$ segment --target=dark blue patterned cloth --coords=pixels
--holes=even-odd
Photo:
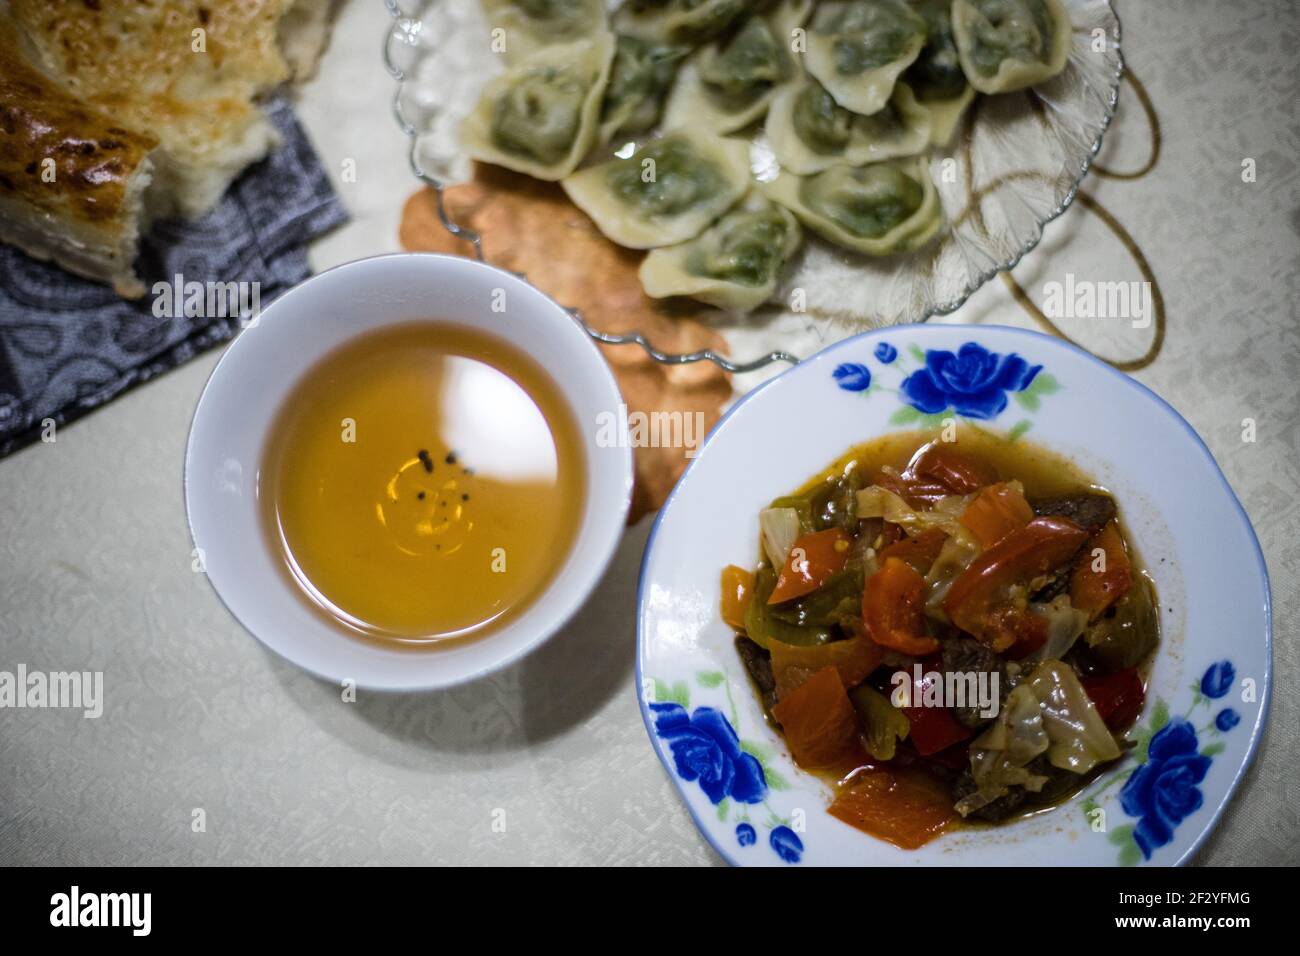
[[[34,260],[15,248],[0,245],[0,458],[40,438],[47,418],[61,426],[230,338],[239,330],[239,317],[155,317],[151,293],[135,301],[122,300],[108,287],[70,274],[51,264]],[[284,140],[266,159],[247,169],[210,213],[199,220],[157,223],[142,244],[136,267],[147,288],[180,274],[189,282],[259,282],[261,307],[309,274],[305,247],[309,241],[348,218],[287,100],[277,99],[266,108]]]

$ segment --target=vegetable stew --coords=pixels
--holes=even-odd
[[[955,826],[1004,821],[1042,810],[1064,800],[1122,754],[1123,736],[1143,709],[1146,672],[1160,636],[1154,589],[1126,536],[1116,501],[1068,462],[1034,446],[964,425],[955,435],[899,433],[856,447],[799,491],[776,499],[760,515],[760,556],[754,571],[731,566],[722,571],[722,617],[737,633],[737,649],[770,721],[780,730],[796,764],[833,782],[832,816],[899,847],[915,849]]]

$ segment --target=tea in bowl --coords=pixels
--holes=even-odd
[[[320,677],[376,689],[424,691],[472,680],[516,659],[560,629],[595,588],[618,542],[631,496],[632,464],[627,442],[597,443],[598,427],[622,402],[614,379],[591,339],[568,313],[529,284],[492,266],[454,257],[406,254],[355,261],[311,278],[278,299],[228,348],[199,399],[187,450],[184,494],[197,557],[221,599],[241,623],[268,647]]]

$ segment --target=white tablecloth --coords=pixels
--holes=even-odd
[[[650,522],[629,530],[601,592],[570,626],[539,652],[494,678],[435,697],[362,696],[355,704],[268,653],[236,624],[192,565],[179,478],[185,440],[197,396],[218,356],[206,355],[0,464],[0,669],[91,669],[105,672],[105,712],[97,721],[59,710],[0,710],[0,863],[482,863],[686,864],[719,862],[695,831],[645,738],[633,688],[635,576]],[[1136,376],[1171,402],[1205,438],[1254,522],[1268,561],[1275,605],[1274,697],[1271,720],[1256,763],[1200,860],[1215,864],[1300,863],[1300,772],[1296,770],[1300,529],[1300,189],[1297,175],[1300,11],[1291,0],[1120,2],[1126,58],[1148,88],[1163,125],[1164,150],[1154,173],[1134,182],[1090,178],[1085,186],[1125,225],[1150,262],[1168,304],[1169,338],[1157,362]],[[318,77],[301,93],[301,116],[332,173],[355,160],[357,181],[336,183],[355,220],[314,249],[316,267],[395,249],[401,202],[412,188],[402,138],[387,113],[391,86],[377,56],[387,19],[380,3],[355,0],[344,10]],[[1123,249],[1095,218],[1077,206],[1049,229],[1043,245],[1015,274],[1032,296],[1067,274],[1138,278]],[[1141,166],[1150,140],[1143,114],[1128,88],[1101,159],[1116,170]],[[997,280],[948,321],[1030,323]],[[1086,338],[1137,354],[1142,344],[1085,327]],[[1241,441],[1244,418],[1257,421],[1258,442]],[[1255,159],[1258,182],[1242,183],[1242,162]],[[204,810],[206,831],[191,827],[197,807]]]

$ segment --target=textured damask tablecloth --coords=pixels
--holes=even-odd
[[[211,354],[161,378],[0,464],[0,667],[104,670],[106,711],[95,721],[67,711],[0,711],[0,863],[717,863],[697,834],[644,736],[633,688],[635,577],[649,521],[630,529],[598,596],[567,629],[536,654],[493,678],[434,697],[362,697],[355,704],[264,651],[230,617],[192,565],[179,483],[183,448],[194,404],[217,356]],[[1300,11],[1291,0],[1119,2],[1127,60],[1148,92],[1163,136],[1155,170],[1134,179],[1090,177],[1084,188],[1096,203],[1072,208],[1014,275],[1031,299],[1067,276],[1141,280],[1133,250],[1144,256],[1167,304],[1167,338],[1154,362],[1134,375],[1170,401],[1206,439],[1256,526],[1271,572],[1275,623],[1272,717],[1257,761],[1200,860],[1216,864],[1300,863],[1300,775],[1297,771],[1300,585],[1300,177],[1297,173]],[[387,116],[388,83],[375,57],[387,17],[378,3],[348,4],[318,77],[303,93],[300,114],[354,220],[313,249],[316,268],[396,248],[398,216],[411,187],[402,138]],[[1152,134],[1131,84],[1101,158],[1112,172],[1138,171],[1147,160]],[[995,280],[948,321],[1034,324],[1005,284]],[[1148,342],[1140,334],[1093,324],[1067,330],[1112,356],[1140,356]],[[1246,417],[1257,421],[1258,441],[1241,441]],[[1106,223],[1106,214],[1132,237],[1129,249]],[[1246,159],[1255,160],[1256,182],[1241,181]],[[191,827],[195,808],[205,810],[206,830]],[[338,174],[354,160],[356,182]],[[791,347],[815,346],[815,331]]]

